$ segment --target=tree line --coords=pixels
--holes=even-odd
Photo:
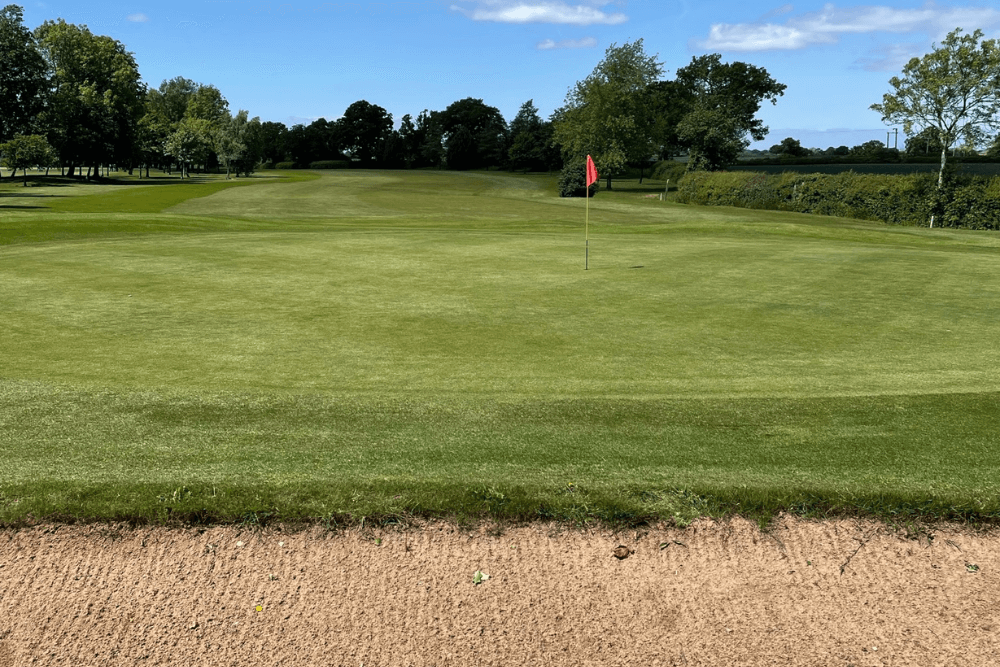
[[[99,178],[102,169],[111,166],[129,170],[156,167],[177,168],[183,178],[192,166],[224,165],[229,173],[249,172],[256,165],[263,127],[258,118],[249,119],[246,110],[230,113],[228,102],[216,87],[177,77],[152,90],[143,83],[133,54],[117,39],[94,34],[85,26],[71,24],[61,19],[47,21],[33,31],[23,25],[23,8],[10,4],[0,11],[0,147],[5,165],[15,170],[33,166],[62,168],[70,176],[86,174],[86,178]]]
[[[870,140],[851,147],[844,145],[836,147],[831,146],[825,149],[804,147],[799,140],[789,137],[765,150],[745,151],[744,156],[758,158],[817,158],[821,159],[849,157],[879,161],[897,161],[909,158],[938,158],[945,147],[937,129],[933,127],[927,127],[914,134],[905,138],[903,150],[880,140]],[[966,145],[956,146],[951,145],[947,149],[953,155],[979,155],[980,153],[975,146]],[[983,153],[991,157],[1000,157],[1000,137],[996,137]]]
[[[121,42],[57,18],[31,30],[23,25],[23,8],[10,4],[0,11],[0,149],[8,168],[57,166],[69,174],[95,178],[108,166],[148,175],[151,166],[187,175],[192,168],[226,168],[227,175],[248,173],[263,164],[291,163],[302,167],[330,161],[365,167],[479,169],[492,167],[528,171],[549,171],[580,162],[589,153],[607,180],[625,169],[683,153],[690,155],[690,168],[714,170],[730,165],[752,140],[762,139],[768,132],[756,115],[763,101],[775,102],[785,89],[763,69],[743,63],[723,63],[718,54],[696,57],[670,80],[663,79],[663,64],[644,53],[642,40],[610,47],[591,75],[569,89],[564,105],[544,120],[531,100],[526,101],[509,123],[497,109],[474,97],[459,100],[440,111],[427,110],[401,118],[398,129],[390,112],[363,99],[352,103],[337,120],[320,119],[291,127],[250,117],[246,109],[233,112],[219,88],[177,76],[152,89],[142,82],[135,58]]]

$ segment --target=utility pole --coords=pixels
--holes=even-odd
[[[894,128],[894,148],[898,150],[898,128]]]

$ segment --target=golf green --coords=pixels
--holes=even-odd
[[[243,184],[130,185],[108,193],[53,198],[46,208],[5,210],[0,250],[0,309],[4,314],[0,399],[0,516],[11,522],[32,514],[158,519],[177,512],[223,519],[261,515],[304,517],[414,513],[604,518],[688,518],[712,511],[844,510],[987,518],[997,513],[1000,322],[1000,252],[995,234],[890,227],[783,213],[686,207],[648,197],[663,185],[621,181],[590,203],[590,270],[583,271],[583,201],[556,198],[551,177],[431,172],[329,172],[290,179],[251,179]],[[18,194],[8,185],[0,210]]]

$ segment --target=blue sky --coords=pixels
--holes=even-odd
[[[522,103],[531,98],[544,117],[560,106],[570,85],[591,73],[608,46],[642,38],[647,54],[658,54],[667,78],[697,55],[720,52],[725,62],[739,60],[763,67],[788,88],[776,106],[767,105],[760,114],[772,133],[753,147],[766,147],[790,135],[810,147],[853,145],[871,139],[885,140],[887,129],[868,107],[888,91],[888,81],[910,57],[923,55],[952,28],[982,29],[989,38],[1000,36],[1000,8],[986,0],[966,2],[890,0],[879,4],[750,2],[734,0],[667,0],[662,2],[583,0],[419,0],[372,2],[323,2],[319,0],[192,0],[142,1],[21,0],[29,28],[58,17],[121,41],[135,54],[143,79],[152,86],[177,75],[219,87],[233,110],[247,109],[251,115],[288,124],[338,118],[350,103],[362,99],[386,108],[398,122],[406,112],[415,116],[423,109],[440,110],[465,97],[481,98],[511,120]]]

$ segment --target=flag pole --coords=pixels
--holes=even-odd
[[[589,201],[590,197],[589,190],[590,186],[598,181],[599,175],[592,159],[590,155],[587,154],[585,172],[586,173],[585,182],[586,215],[585,222],[585,270],[589,270]]]
[[[586,207],[585,230],[585,270],[589,270],[589,197],[589,184],[585,191]]]

